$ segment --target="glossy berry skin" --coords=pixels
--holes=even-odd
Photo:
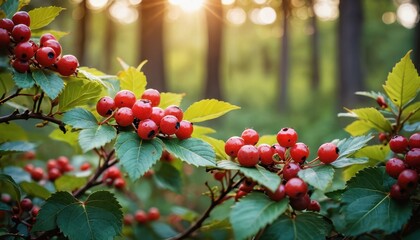
[[[306,194],[302,197],[296,198],[290,198],[290,202],[289,203],[291,207],[295,210],[301,211],[307,209],[309,207],[310,203],[310,198],[308,194]]]
[[[241,183],[239,187],[239,190],[242,191],[247,192],[247,193],[251,192],[256,184],[254,181],[247,179]]]
[[[386,102],[384,97],[382,96],[378,96],[376,100],[377,104],[382,108],[384,109],[388,107],[387,103]]]
[[[161,133],[168,135],[171,135],[176,133],[180,126],[180,122],[179,122],[178,118],[172,115],[165,115],[161,120],[160,125],[159,123]]]
[[[34,169],[35,168],[33,164],[27,164],[24,166],[24,170],[29,173],[31,173]]]
[[[17,58],[21,60],[28,60],[32,58],[35,54],[34,50],[33,52],[33,47],[31,43],[29,42],[19,42],[14,49],[14,53],[16,57]]]
[[[121,172],[119,168],[115,166],[113,166],[109,168],[108,169],[105,174],[107,178],[114,179],[114,180],[118,178],[121,178]]]
[[[44,34],[40,37],[39,44],[42,46],[45,41],[46,43],[46,41],[51,39],[56,40],[57,40],[54,35],[53,35],[50,33],[46,33]]]
[[[2,48],[6,49],[8,46],[10,42],[10,37],[8,32],[7,31],[7,30],[0,28],[0,48]]]
[[[399,186],[403,189],[410,191],[414,190],[417,186],[419,178],[417,173],[415,170],[409,169],[404,169],[406,170],[402,171],[398,177],[397,182]]]
[[[44,42],[39,46],[44,47],[50,47],[54,50],[58,57],[61,54],[62,50],[61,44],[56,40],[55,39],[51,39],[49,40],[48,40]]]
[[[285,186],[282,184],[280,184],[276,191],[274,193],[268,190],[266,192],[270,199],[274,201],[280,201],[286,197]]]
[[[411,135],[408,141],[408,146],[409,144],[410,149],[413,148],[420,148],[420,133],[415,133]]]
[[[160,93],[159,91],[155,89],[149,88],[150,89],[146,89],[141,96],[141,99],[146,99],[150,101],[153,108],[154,107],[159,106],[161,97],[160,98]]]
[[[50,181],[54,181],[58,178],[61,177],[62,173],[60,170],[61,169],[56,168],[52,168],[50,169],[49,169],[47,173],[48,173],[48,178]]]
[[[295,145],[298,139],[298,135],[296,131],[292,128],[282,128],[277,134],[277,140],[280,145],[281,146],[288,148],[286,147],[291,147]]]
[[[409,199],[410,195],[409,191],[402,189],[397,183],[393,185],[392,184],[390,191],[390,197],[398,201],[402,201],[401,202],[405,201]]]
[[[120,190],[125,188],[126,184],[125,180],[122,178],[116,178],[114,181],[114,186],[115,188]]]
[[[225,144],[225,153],[230,156],[232,157],[236,157],[240,148],[245,145],[244,141],[241,137],[235,136],[233,136],[228,139]]]
[[[0,19],[0,28],[7,30],[7,32],[11,33],[15,24],[14,24],[12,20],[7,18],[4,18]]]
[[[253,145],[249,145],[249,144],[241,147],[238,152],[237,157],[238,161],[241,166],[248,167],[254,167],[259,161],[259,154],[258,149]]]
[[[179,129],[177,130],[175,134],[178,139],[182,140],[190,138],[193,132],[193,124],[190,122],[186,120],[182,120],[180,123]]]
[[[150,101],[146,99],[141,99],[136,101],[132,107],[133,113],[136,118],[140,120],[149,119],[152,114],[152,105]]]
[[[137,222],[141,224],[143,224],[147,223],[148,219],[148,216],[146,212],[142,210],[138,210],[137,212],[136,210],[134,217]]]
[[[413,168],[420,169],[420,148],[412,148],[411,150],[406,153],[405,158],[405,163],[409,166]]]
[[[382,132],[378,134],[378,140],[382,143],[386,144],[388,141],[388,137],[389,137],[387,133]]]
[[[135,94],[132,91],[128,90],[122,90],[118,92],[117,93],[114,98],[115,106],[119,108],[123,107],[127,107],[132,108],[136,100]]]
[[[152,113],[150,117],[150,119],[154,121],[157,125],[159,125],[161,120],[164,116],[164,110],[162,108],[158,107],[152,107]]]
[[[133,123],[134,119],[133,110],[132,112],[131,108],[126,107],[122,107],[121,109],[120,107],[114,115],[114,117],[118,125],[124,127],[129,126]]]
[[[20,206],[23,211],[25,211],[30,212],[28,211],[32,210],[33,206],[32,200],[28,198],[25,198],[20,201]]]
[[[86,171],[90,169],[91,168],[91,164],[89,162],[85,162],[81,164],[79,169],[82,171]]]
[[[158,126],[153,120],[149,119],[145,119],[145,120],[140,121],[138,126],[137,133],[140,138],[145,140],[149,140],[153,139],[157,135],[159,131],[159,127]]]
[[[42,47],[38,49],[35,54],[35,58],[40,65],[44,67],[49,67],[53,65],[56,61],[57,60],[57,56],[55,52],[52,48],[48,47]]]
[[[298,164],[291,162],[287,164],[283,167],[283,179],[287,181],[298,176],[298,172],[302,169],[301,168]]]
[[[338,158],[339,154],[339,148],[333,143],[325,143],[321,145],[318,150],[318,157],[320,161],[326,164],[329,164],[333,162]]]
[[[391,149],[394,153],[404,153],[407,151],[408,145],[408,141],[404,136],[396,135],[392,137],[389,142],[389,145]]]
[[[24,73],[28,71],[29,71],[30,67],[29,62],[25,60],[22,60],[16,59],[12,61],[12,66],[17,72]]]
[[[36,217],[38,214],[40,210],[40,207],[38,206],[33,206],[32,211],[31,209],[31,213],[32,217]]]
[[[64,156],[58,156],[56,160],[57,164],[60,169],[61,170],[63,171],[68,168],[66,167],[71,164],[70,163],[68,157]]]
[[[28,13],[24,11],[18,11],[12,16],[12,20],[15,25],[19,24],[23,24],[27,26],[30,26],[30,17]]]
[[[29,27],[23,24],[18,24],[14,26],[11,33],[12,38],[17,42],[25,42],[29,40],[31,36],[31,31]]]
[[[271,165],[273,162],[274,149],[268,144],[260,144],[257,148],[258,150],[261,164],[266,165]]]
[[[213,175],[214,179],[218,181],[222,181],[226,174],[224,171],[217,171],[213,173]]]
[[[102,97],[97,103],[96,106],[96,110],[98,113],[100,115],[104,117],[111,115],[112,113],[116,108],[115,104],[114,99],[108,96],[104,96],[106,97]]]
[[[321,208],[321,207],[318,201],[314,200],[311,200],[309,206],[308,205],[307,210],[316,212],[320,212]]]
[[[73,55],[63,55],[56,63],[57,71],[63,76],[69,76],[75,73],[79,65],[78,59]],[[46,42],[53,41],[54,40],[50,40]]]
[[[253,129],[249,128],[247,129],[246,129],[242,132],[241,136],[244,140],[245,144],[253,145],[257,144],[258,140],[259,140],[259,136],[258,132]]]
[[[58,164],[56,160],[55,159],[51,159],[47,161],[47,170],[53,169],[54,168],[58,168]]]
[[[298,198],[302,197],[307,193],[308,187],[307,185],[302,179],[298,178],[292,178],[286,182],[285,187],[286,194],[291,198]]]
[[[308,147],[306,144],[298,142],[290,148],[290,155],[295,162],[301,164],[303,164],[309,155],[310,152]]]
[[[386,164],[386,171],[388,175],[396,179],[397,179],[400,173],[407,168],[405,164],[401,159],[396,158],[392,158],[388,160]]]
[[[286,148],[279,145],[281,144],[278,143],[276,143],[272,145],[273,151],[274,149],[274,154],[277,154],[280,160],[285,160],[285,156]]]
[[[159,219],[160,217],[160,212],[158,208],[154,207],[150,208],[147,215],[148,215],[148,220],[151,221],[155,221]]]
[[[39,181],[43,178],[44,172],[44,170],[43,169],[39,167],[35,167],[30,173],[31,177],[34,181]]]
[[[168,115],[172,115],[176,117],[179,121],[182,121],[183,117],[183,113],[182,109],[175,105],[171,105],[167,107],[164,111],[165,116]]]
[[[235,196],[235,202],[239,201],[239,199],[247,195],[249,193],[244,191],[239,190],[239,192],[238,190]]]

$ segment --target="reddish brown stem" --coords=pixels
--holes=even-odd
[[[43,113],[35,113],[28,110],[26,110],[22,113],[21,114],[17,108],[14,112],[8,115],[1,117],[0,118],[0,123],[7,123],[14,120],[22,120],[35,119],[39,119],[54,123],[58,125],[60,129],[63,133],[66,133],[65,125],[62,121],[50,116],[42,114]]]

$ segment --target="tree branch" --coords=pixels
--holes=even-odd
[[[7,123],[14,120],[22,120],[35,119],[39,119],[54,123],[58,125],[60,129],[63,133],[66,133],[65,125],[62,121],[50,116],[42,114],[43,113],[35,113],[28,110],[26,110],[22,113],[21,114],[17,108],[14,112],[8,115],[0,117],[0,123]]]

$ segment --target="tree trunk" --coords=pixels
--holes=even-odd
[[[413,61],[418,72],[420,71],[420,24],[418,21],[415,27],[414,38],[413,57]],[[417,7],[420,7],[420,0],[418,0],[416,1]]]
[[[357,97],[353,92],[363,90],[363,76],[361,59],[361,39],[363,19],[362,4],[361,0],[341,0],[339,4],[340,17],[339,20],[339,34],[338,38],[339,52],[339,67],[338,100],[339,107],[353,106],[357,104],[359,99]]]
[[[283,0],[282,4],[283,18],[283,35],[281,45],[279,73],[279,81],[280,93],[278,96],[279,110],[282,112],[287,112],[289,107],[288,94],[289,70],[290,72],[289,65],[290,65],[289,58],[289,20],[290,0]]]
[[[164,18],[167,11],[167,5],[166,1],[147,0],[143,0],[140,5],[141,24],[140,25],[140,36],[141,40],[140,49],[140,56],[139,63],[145,60],[149,61],[143,67],[142,69],[148,80],[148,87],[157,89],[160,91],[167,91],[166,86],[164,56],[164,44],[163,40],[164,28]]]
[[[87,7],[87,2],[88,1],[84,0],[80,3],[79,7],[81,8],[80,11],[82,11],[82,16],[78,21],[76,27],[76,35],[75,40],[76,52],[75,54],[78,59],[81,66],[86,65],[88,65],[86,61],[87,61],[85,53],[86,53],[86,41],[89,29],[88,22],[89,24],[89,17],[90,13],[88,8]]]
[[[207,54],[205,88],[205,98],[211,98],[222,99],[221,88],[220,70],[221,54],[222,39],[223,17],[223,9],[222,5],[221,0],[209,0],[206,9],[207,33],[208,46],[207,50]]]
[[[317,22],[317,18],[314,12],[314,0],[310,0],[310,3],[313,15],[310,20],[310,24],[312,32],[311,37],[311,41],[310,46],[311,44],[311,83],[312,89],[317,89],[319,88],[320,80],[320,57],[319,50],[320,52],[319,45],[319,35],[318,31],[319,31]]]

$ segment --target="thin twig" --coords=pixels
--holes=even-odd
[[[66,133],[65,124],[60,120],[50,116],[42,114],[43,113],[35,113],[28,110],[26,110],[22,113],[21,113],[16,109],[15,111],[8,115],[0,117],[0,123],[7,123],[14,120],[22,120],[35,119],[39,119],[54,123],[58,125],[60,129],[63,133]]]
[[[18,88],[14,94],[9,95],[9,96],[4,98],[0,100],[0,104],[3,104],[8,101],[14,98],[15,97],[19,96],[21,94],[19,94],[22,89],[23,88]]]

